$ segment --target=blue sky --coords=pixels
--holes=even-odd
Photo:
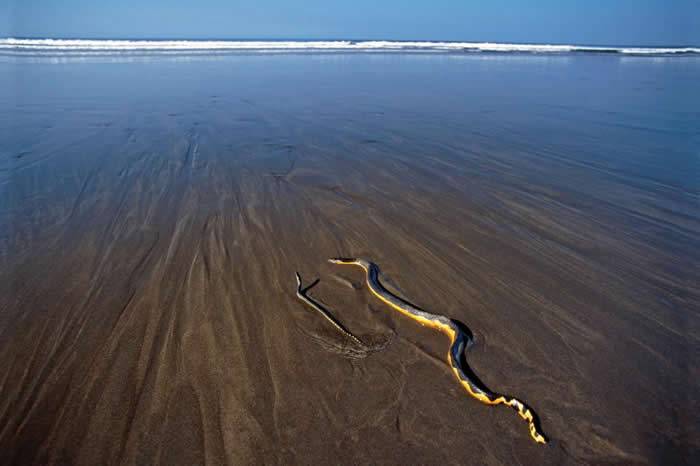
[[[628,45],[700,45],[700,0],[494,0],[484,1],[462,0],[222,0],[0,0],[0,36],[61,37],[194,38],[276,38],[425,39]]]

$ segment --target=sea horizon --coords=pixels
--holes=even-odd
[[[71,37],[9,36],[0,38],[0,50],[25,51],[29,50],[78,51],[139,51],[206,50],[227,51],[273,50],[312,51],[351,51],[355,52],[372,51],[401,52],[421,51],[430,52],[474,53],[561,54],[574,53],[611,54],[656,56],[660,55],[675,56],[700,55],[700,45],[645,45],[522,42],[512,41],[494,41],[419,39],[390,39],[330,38],[281,38],[249,37],[235,38],[139,37]]]

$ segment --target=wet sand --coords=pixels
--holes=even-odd
[[[696,154],[698,114],[687,111],[675,96],[698,75],[699,64],[630,62],[608,57],[454,61],[440,57],[235,57],[215,59],[69,62],[2,62],[18,92],[3,95],[0,200],[0,455],[2,464],[691,464],[699,459],[698,378],[700,219]],[[380,265],[386,285],[421,308],[462,321],[476,336],[466,360],[488,388],[521,398],[535,410],[551,443],[544,447],[531,441],[526,426],[510,409],[484,406],[465,394],[444,362],[448,338],[399,315],[370,294],[361,271],[327,263],[334,256],[366,257]],[[309,293],[353,334],[378,349],[368,354],[347,353],[353,343],[296,297],[295,271],[307,282],[321,280]]]

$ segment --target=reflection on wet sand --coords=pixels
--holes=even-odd
[[[648,107],[624,107],[634,115],[611,117],[607,107],[563,109],[543,104],[554,91],[533,83],[527,93],[509,88],[509,73],[534,77],[579,63],[529,65],[525,62],[468,62],[436,61],[430,79],[439,81],[428,97],[420,90],[426,59],[384,58],[391,81],[370,72],[377,63],[357,56],[336,64],[304,62],[304,57],[269,58],[237,57],[192,70],[189,64],[107,64],[116,68],[52,68],[63,88],[40,88],[30,68],[21,72],[35,92],[3,97],[13,111],[0,113],[3,144],[0,165],[0,446],[4,463],[142,464],[371,463],[375,462],[517,464],[683,462],[697,453],[698,428],[687,408],[699,390],[692,356],[697,343],[699,285],[691,273],[699,258],[698,193],[684,167],[687,148],[678,135],[639,130],[639,119],[655,116]],[[389,280],[383,285],[422,306],[462,321],[476,332],[469,363],[485,384],[508,393],[526,393],[552,441],[542,449],[507,410],[494,410],[466,398],[443,362],[446,340],[385,310],[363,285],[363,272],[329,266],[327,257],[373,257]],[[327,349],[342,336],[295,296],[294,272],[304,277],[326,277],[314,289],[314,297],[365,344],[390,343],[364,358],[346,358]],[[153,78],[141,92],[130,80],[132,66],[155,67],[169,79]],[[609,85],[591,72],[592,82],[580,84],[578,100]],[[352,73],[346,88],[332,84],[335,74]],[[675,157],[675,166],[653,155],[663,147]],[[108,87],[106,73],[126,82]],[[487,86],[491,76],[499,76],[498,92]],[[278,74],[251,79],[267,67]],[[587,75],[586,63],[572,75]],[[681,130],[693,124],[668,123]],[[636,127],[615,126],[622,119]]]

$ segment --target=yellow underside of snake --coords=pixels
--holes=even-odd
[[[471,341],[471,335],[467,334],[456,321],[440,315],[428,313],[393,295],[383,287],[379,280],[379,267],[375,264],[363,259],[336,258],[330,259],[330,263],[353,265],[363,268],[366,273],[367,284],[372,293],[394,309],[426,326],[440,330],[449,336],[451,343],[447,356],[451,368],[461,384],[471,396],[488,405],[505,405],[514,409],[522,419],[528,422],[530,435],[537,443],[546,444],[546,438],[539,428],[534,412],[520,400],[490,391],[469,375],[471,372],[462,361],[465,348]]]

